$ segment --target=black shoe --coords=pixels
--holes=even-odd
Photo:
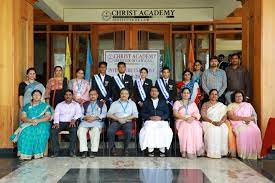
[[[76,156],[74,152],[70,152],[69,155],[71,157],[76,157]]]
[[[148,156],[150,157],[154,157],[154,151],[152,152],[148,152]]]
[[[117,156],[116,149],[114,148],[112,148],[111,153],[112,156]]]
[[[87,152],[85,151],[86,152],[82,152],[81,158],[86,158],[87,156]]]
[[[95,158],[95,154],[97,153],[90,151],[89,156],[91,158]]]
[[[125,156],[129,156],[129,152],[127,148],[126,150],[125,148],[124,153]]]
[[[167,155],[165,153],[161,152],[160,153],[160,157],[165,157]]]
[[[51,156],[51,158],[54,158],[59,156],[59,153],[53,153]]]

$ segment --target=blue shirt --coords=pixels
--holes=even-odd
[[[210,90],[213,89],[217,89],[219,93],[219,96],[221,96],[225,91],[227,87],[227,79],[226,74],[224,70],[218,69],[214,72],[213,70],[209,69],[205,71],[204,72],[202,76],[202,87],[204,91],[208,94],[209,94]]]
[[[136,104],[130,99],[126,101],[120,101],[120,99],[112,103],[108,112],[107,115],[114,115],[119,118],[120,118],[131,116],[135,116],[133,117],[138,118],[138,112]]]

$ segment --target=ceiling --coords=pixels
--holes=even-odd
[[[236,0],[168,0],[151,0],[153,1],[145,0],[123,0],[125,1],[117,0],[38,0],[36,6],[41,9],[53,19],[57,19],[62,20],[64,19],[64,9],[71,9],[79,11],[82,9],[92,9],[125,8],[213,8],[214,10],[213,15],[215,19],[223,19],[236,9],[236,8],[241,7],[241,3]]]
[[[156,0],[152,1],[146,0],[123,0],[125,1],[117,0],[56,0],[65,8],[161,8],[174,7],[172,8],[179,7],[199,7],[212,6],[215,1],[221,1],[219,0],[169,0],[171,1],[163,0]]]

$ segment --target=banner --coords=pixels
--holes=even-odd
[[[65,22],[183,22],[206,21],[213,21],[214,14],[213,7],[197,7],[195,8],[147,8],[139,9],[141,8],[121,9],[122,8],[116,9],[104,9],[82,8],[65,8],[63,17]]]
[[[148,78],[152,79],[153,82],[157,80],[158,77],[159,79],[160,69],[160,51],[158,50],[104,50],[104,59],[108,64],[107,73],[112,76],[113,76],[118,73],[117,68],[118,61],[119,62],[125,62],[126,64],[126,74],[132,75],[134,80],[138,78],[140,74],[139,71],[142,67],[144,67],[148,69]]]

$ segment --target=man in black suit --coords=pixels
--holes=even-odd
[[[162,72],[162,77],[156,81],[155,85],[158,89],[160,93],[160,98],[164,99],[168,102],[172,104],[177,98],[176,99],[177,94],[177,90],[175,81],[171,79],[170,78],[170,69],[167,67],[163,67]],[[163,86],[165,87],[162,87]]]
[[[112,79],[111,85],[112,85],[111,89],[113,102],[119,99],[120,97],[120,91],[122,88],[126,88],[130,93],[130,99],[133,95],[133,81],[132,76],[129,75],[125,73],[126,69],[126,64],[123,62],[119,62],[117,65],[119,74],[113,76]]]
[[[158,89],[160,93],[160,98],[166,100],[166,101],[169,105],[170,117],[171,122],[172,121],[171,126],[173,129],[174,125],[173,120],[174,122],[173,113],[173,101],[174,103],[177,99],[177,92],[176,83],[174,80],[170,79],[170,69],[167,67],[163,67],[162,72],[162,77],[156,81],[155,85]]]
[[[136,80],[135,79],[134,86],[134,99],[137,105],[137,106],[139,113],[139,120],[137,124],[138,130],[140,130],[142,126],[141,113],[141,108],[143,105],[143,104],[147,98],[150,98],[150,90],[152,86],[152,80],[147,78],[148,74],[148,69],[146,68],[141,68],[140,71],[140,78]]]
[[[107,62],[100,62],[98,66],[99,70],[99,72],[98,74],[93,76],[92,79],[92,89],[96,90],[97,91],[99,95],[98,100],[99,100],[107,105],[108,110],[110,106],[110,101],[109,101],[111,97],[111,80],[112,80],[111,76],[110,76],[106,74],[107,66]]]
[[[171,129],[167,120],[169,117],[169,109],[168,105],[165,100],[162,99],[158,97],[159,93],[158,89],[154,86],[155,87],[151,87],[150,94],[151,97],[147,99],[144,103],[142,108],[141,115],[143,119],[145,122],[143,127],[140,132],[139,137],[139,139],[141,150],[146,150],[144,149],[148,148],[149,156],[154,156],[154,148],[159,148],[160,152],[160,156],[163,157],[165,156],[165,148],[169,149],[172,141],[173,135],[173,133]]]

